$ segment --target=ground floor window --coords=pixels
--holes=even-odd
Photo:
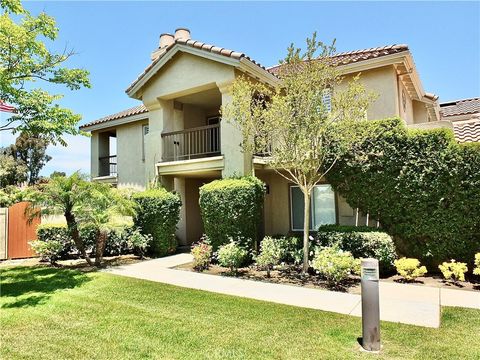
[[[330,184],[322,184],[314,187],[311,198],[310,213],[310,230],[316,230],[320,225],[331,224],[336,224],[335,194]],[[303,231],[304,211],[304,196],[301,190],[298,186],[290,186],[290,202],[291,224],[291,229],[294,231]]]

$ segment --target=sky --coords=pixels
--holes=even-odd
[[[166,32],[173,33],[177,27],[189,27],[193,39],[242,52],[265,66],[274,65],[283,57],[289,44],[304,46],[305,38],[317,30],[317,38],[327,43],[336,39],[337,51],[347,51],[393,44],[408,44],[413,56],[425,91],[437,94],[444,101],[480,96],[480,2],[207,2],[108,2],[86,1],[80,2],[30,1],[23,4],[34,14],[44,11],[55,18],[60,31],[56,43],[49,43],[49,48],[60,52],[66,47],[73,48],[77,54],[67,62],[67,66],[89,69],[92,88],[72,91],[62,87],[47,87],[54,92],[65,94],[60,104],[82,115],[82,124],[139,104],[138,100],[130,99],[124,91],[150,62],[150,53],[158,46],[159,34]],[[67,137],[68,147],[49,147],[48,152],[53,158],[41,172],[46,177],[55,170],[70,173],[77,170],[88,173],[90,166],[90,149],[89,138],[83,136]],[[3,147],[15,141],[12,135],[0,133],[0,142]],[[6,118],[4,113],[0,113],[2,123]]]

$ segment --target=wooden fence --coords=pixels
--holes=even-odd
[[[36,239],[36,229],[42,220],[39,218],[35,218],[30,222],[25,215],[25,211],[28,205],[28,202],[21,202],[11,206],[7,209],[0,209],[0,258],[3,259],[7,258],[10,259],[34,257],[37,256],[30,246],[29,242]],[[2,229],[4,235],[2,239]]]

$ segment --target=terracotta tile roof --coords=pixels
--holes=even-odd
[[[480,142],[480,118],[473,119],[468,121],[453,122],[453,128],[456,139],[460,142]]]
[[[395,44],[386,46],[367,49],[358,50],[334,54],[331,58],[334,62],[335,65],[345,65],[358,62],[398,53],[403,52],[409,50],[407,45],[403,44]],[[277,75],[282,65],[277,65],[267,69],[270,72],[275,75]]]
[[[238,60],[244,58],[252,62],[266,71],[266,68],[259,63],[252,59],[242,52],[238,52],[221,47],[216,46],[191,39],[185,39],[181,38],[179,39],[175,39],[173,43],[166,47],[162,53],[144,69],[144,70],[132,83],[127,89],[126,92],[128,92],[147,74],[149,70],[163,58],[167,52],[177,44],[184,45],[197,49],[231,58]]]
[[[443,103],[440,104],[440,111],[441,117],[445,117],[452,116],[472,114],[476,113],[480,113],[480,98],[471,98],[469,99],[463,99],[455,101]]]
[[[136,106],[116,113],[99,119],[80,126],[80,129],[94,125],[95,125],[127,117],[135,115],[143,114],[144,113],[148,113],[148,111],[146,107],[142,104],[137,106]]]

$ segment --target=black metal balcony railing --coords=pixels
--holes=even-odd
[[[211,125],[181,130],[162,134],[162,161],[172,161],[185,160],[220,155],[220,124],[214,124],[216,125]]]
[[[99,157],[99,176],[117,176],[117,157],[118,156],[114,155],[112,156]]]

